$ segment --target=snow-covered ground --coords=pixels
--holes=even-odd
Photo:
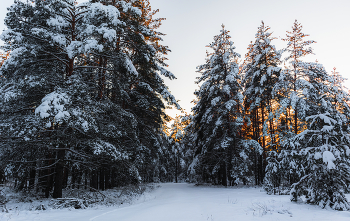
[[[23,211],[15,210],[8,213],[0,213],[0,220],[5,221],[9,220],[14,221],[247,221],[251,220],[272,221],[282,220],[293,221],[350,221],[350,212],[346,211],[342,212],[324,209],[316,206],[309,205],[302,203],[291,203],[288,196],[268,195],[259,188],[223,188],[200,186],[195,186],[192,184],[178,184],[170,183],[168,184],[161,184],[161,187],[151,192],[144,193],[141,197],[129,204],[124,204],[118,207],[109,207],[103,206],[85,209],[68,209],[37,211]],[[348,197],[350,201],[350,195]]]

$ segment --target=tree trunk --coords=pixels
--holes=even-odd
[[[95,170],[93,171],[92,172],[90,186],[95,189],[98,189],[98,172]]]
[[[265,142],[264,129],[264,123],[265,119],[263,118],[265,118],[264,107],[263,103],[261,103],[261,125],[262,131],[261,129],[262,141],[262,147],[265,153],[266,149],[265,151],[266,146]]]
[[[84,177],[84,189],[87,189],[88,185],[88,174],[89,174],[87,170],[85,170]]]
[[[221,183],[223,186],[227,186],[227,172],[226,163],[223,161],[220,166],[221,172]]]
[[[296,106],[294,117],[294,132],[296,136],[298,133],[298,124],[297,120],[299,119],[297,117],[298,113],[297,108]]]
[[[175,154],[175,183],[178,183],[178,165],[177,158],[177,154]]]
[[[69,176],[70,170],[68,168],[64,167],[63,172],[63,179],[64,177],[62,187],[65,188],[67,188],[68,184],[72,184],[67,182],[69,182]]]
[[[59,149],[57,152],[57,162],[55,170],[55,178],[54,187],[53,198],[62,198],[62,193],[63,185],[64,173],[63,175],[64,169],[64,165],[65,153],[64,146],[63,144],[59,144]]]
[[[271,141],[270,141],[273,146],[277,145],[276,144],[275,140],[275,136],[273,135],[275,135],[275,131],[273,121],[273,119],[270,119],[269,121],[270,127],[270,131]],[[271,100],[269,101],[270,111],[273,111]]]
[[[53,172],[51,168],[48,168],[46,171],[46,179],[45,196],[47,198],[49,198],[50,194],[50,192],[52,189],[53,179],[53,175],[51,173]],[[52,160],[49,160],[48,162],[48,166],[53,164]],[[53,158],[52,157],[52,153],[49,153],[48,158],[49,159]]]
[[[36,163],[33,163],[33,167],[35,167],[31,169],[30,172],[29,187],[29,189],[34,189],[35,192],[34,184],[35,186],[35,179],[36,171],[35,166],[36,168]]]
[[[104,95],[105,83],[106,73],[105,69],[102,69],[106,67],[106,59],[104,59],[101,55],[99,59],[99,64],[102,68],[99,73],[99,89],[98,96],[100,100],[102,100]]]
[[[40,170],[36,169],[34,184],[34,189],[35,193],[38,193],[39,189],[39,182]],[[36,168],[40,168],[41,164],[40,160],[37,160],[36,163]]]
[[[100,168],[99,181],[99,190],[105,190],[105,172],[103,167]]]
[[[254,153],[254,169],[255,181],[255,185],[258,185],[259,183],[259,177],[258,173],[259,175],[258,162],[258,158],[257,153]]]
[[[108,168],[106,168],[105,179],[105,188],[107,189],[111,189],[111,179],[110,181],[111,177],[111,170]]]
[[[76,168],[72,167],[71,171],[71,175],[72,179],[71,177],[71,183],[72,189],[75,189],[76,185],[76,179],[77,181],[76,177],[77,179],[75,169]]]
[[[265,166],[266,152],[266,143],[264,133],[264,129],[265,117],[264,106],[262,102],[261,105],[261,112],[262,122],[261,120],[262,128],[262,134],[261,132],[262,138],[262,145],[263,151],[261,163],[261,178],[260,182],[262,185],[265,174],[265,170],[266,164]]]

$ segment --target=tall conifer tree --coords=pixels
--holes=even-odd
[[[265,152],[268,150],[275,150],[277,146],[275,134],[276,129],[275,120],[273,113],[276,104],[276,100],[273,96],[272,92],[280,73],[281,68],[277,66],[280,64],[281,52],[276,50],[275,46],[270,43],[274,39],[269,31],[271,29],[263,23],[259,26],[256,34],[254,43],[252,42],[249,46],[243,66],[242,71],[244,75],[243,81],[244,85],[244,103],[245,109],[250,119],[246,134],[248,138],[253,139],[259,142]],[[261,159],[256,162],[257,168],[255,168],[257,177],[256,178],[256,184],[263,182],[265,159]]]
[[[287,46],[284,50],[286,54],[285,62],[286,66],[281,72],[280,76],[272,92],[279,98],[279,106],[276,112],[276,118],[280,120],[280,123],[277,131],[278,133],[280,148],[279,158],[281,159],[280,168],[283,178],[287,182],[287,186],[297,181],[304,173],[304,169],[302,164],[298,164],[295,160],[294,153],[290,148],[293,137],[305,129],[307,125],[305,121],[309,106],[305,97],[305,93],[307,93],[310,78],[308,68],[310,67],[310,63],[305,62],[302,60],[305,56],[313,53],[312,47],[308,46],[316,41],[304,39],[308,36],[302,32],[302,25],[295,20],[291,31],[287,31],[286,38],[281,40],[287,41]]]
[[[198,72],[202,74],[198,79],[197,84],[202,83],[200,90],[195,92],[198,102],[193,109],[194,114],[193,121],[196,135],[194,140],[196,148],[197,159],[200,158],[200,169],[202,172],[204,180],[210,180],[215,183],[219,183],[225,186],[232,170],[232,160],[234,156],[239,154],[238,147],[238,143],[240,139],[240,129],[243,123],[242,108],[243,97],[241,93],[242,89],[239,78],[237,59],[241,56],[234,51],[235,47],[230,39],[229,33],[223,25],[219,35],[214,36],[214,41],[208,46],[213,52],[207,52],[206,64],[198,66]]]
[[[299,99],[302,89],[302,83],[305,78],[303,61],[302,58],[309,54],[313,54],[313,49],[309,45],[316,42],[312,40],[305,40],[309,35],[303,33],[302,30],[303,27],[296,19],[292,27],[292,31],[287,31],[286,38],[282,39],[287,42],[287,46],[284,50],[287,55],[284,62],[288,65],[284,68],[282,72],[277,85],[275,88],[279,93],[283,94],[284,98],[280,100],[282,110],[284,113],[286,119],[285,121],[289,128],[287,133],[294,133],[294,135],[298,134],[299,132],[303,130],[303,125],[300,121],[303,117],[305,113],[303,109],[304,104],[302,103],[303,101]],[[288,137],[294,136],[290,134],[286,136]],[[291,111],[295,112],[292,115]]]

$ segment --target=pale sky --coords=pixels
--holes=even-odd
[[[263,19],[265,25],[270,26],[274,37],[285,37],[286,31],[291,29],[295,18],[303,25],[303,33],[311,35],[307,38],[318,42],[312,46],[316,55],[305,57],[304,61],[313,61],[317,60],[324,65],[327,71],[331,72],[334,66],[346,78],[350,78],[350,71],[348,67],[350,63],[350,46],[348,42],[350,37],[350,0],[295,0],[291,1],[283,0],[150,0],[153,9],[159,9],[158,17],[165,17],[166,19],[159,30],[165,34],[163,45],[167,45],[172,51],[168,56],[168,69],[174,73],[178,80],[165,81],[172,93],[180,102],[180,105],[189,113],[193,105],[189,103],[196,97],[192,93],[199,87],[194,84],[195,78],[200,75],[196,71],[197,66],[205,63],[206,45],[213,41],[213,36],[219,34],[222,23],[229,30],[237,52],[241,54],[242,61],[246,53],[248,44],[253,41],[258,27]],[[1,0],[0,21],[4,19],[7,7],[12,4],[13,0]],[[279,49],[285,48],[285,43],[277,39],[271,42]],[[0,30],[5,28],[1,21]],[[176,112],[170,111],[169,113],[174,116]],[[349,80],[345,84],[350,88]]]

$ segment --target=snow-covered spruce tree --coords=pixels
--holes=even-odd
[[[267,153],[267,159],[266,159],[268,163],[265,170],[266,170],[266,173],[264,179],[264,187],[265,191],[269,194],[276,194],[278,191],[278,187],[279,189],[281,179],[280,174],[279,162],[277,158],[277,152],[275,151],[271,151]]]
[[[244,86],[244,106],[250,120],[245,131],[245,133],[248,139],[252,139],[259,142],[264,151],[263,156],[251,156],[255,160],[254,165],[256,165],[254,169],[256,175],[255,180],[255,184],[261,184],[264,178],[266,162],[266,151],[276,151],[277,147],[277,138],[275,134],[276,129],[274,111],[276,104],[276,100],[273,95],[272,91],[278,79],[281,69],[279,66],[280,62],[281,52],[276,50],[275,46],[270,43],[274,39],[269,31],[270,27],[266,26],[263,21],[259,27],[255,37],[255,41],[250,43],[243,66],[242,71],[244,74],[243,82]]]
[[[348,97],[336,97],[336,101],[340,103],[342,108],[336,108],[334,105],[334,88],[329,87],[335,80],[329,76],[321,65],[312,63],[303,66],[304,73],[308,75],[308,85],[304,87],[303,94],[308,105],[307,117],[305,119],[307,123],[307,129],[291,139],[291,149],[296,152],[297,161],[305,167],[305,175],[292,185],[291,196],[291,201],[296,201],[300,195],[305,195],[307,203],[316,204],[322,207],[328,207],[338,210],[349,210],[350,206],[344,194],[350,179],[350,154],[349,119],[350,109],[347,103]],[[338,94],[345,94],[344,91]]]
[[[241,56],[234,51],[233,43],[230,39],[229,33],[223,25],[219,35],[214,36],[214,42],[208,46],[214,52],[207,52],[207,58],[205,64],[198,66],[198,71],[201,75],[196,83],[201,85],[199,90],[195,92],[198,102],[192,110],[194,114],[193,120],[195,135],[194,141],[196,150],[195,162],[199,161],[196,166],[196,173],[202,175],[202,181],[210,182],[217,184],[228,185],[227,181],[232,181],[231,174],[233,168],[232,161],[234,157],[239,156],[239,151],[238,144],[240,140],[240,130],[243,123],[242,108],[243,97],[241,93],[242,89],[238,75],[238,68],[237,59]]]

